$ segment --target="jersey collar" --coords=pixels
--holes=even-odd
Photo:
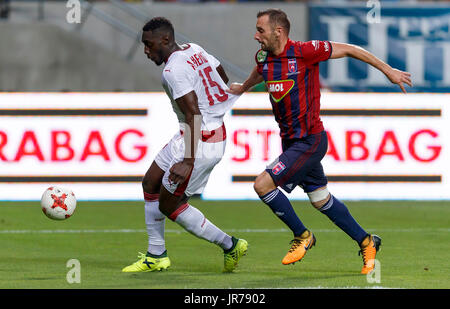
[[[182,45],[182,49],[176,50],[174,51],[170,54],[168,56],[164,61],[167,65],[167,63],[172,55],[176,52],[183,51],[188,49],[192,46],[191,45],[187,43]]]

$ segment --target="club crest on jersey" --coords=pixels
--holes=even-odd
[[[271,96],[274,101],[277,102],[281,101],[289,92],[293,87],[295,83],[294,80],[290,79],[288,80],[274,81],[270,81],[266,82],[266,85],[267,89]]]
[[[258,62],[264,62],[266,60],[267,56],[268,53],[265,51],[261,50],[257,53],[256,58]]]
[[[275,175],[279,175],[286,167],[283,163],[283,161],[282,163],[281,161],[277,163],[272,169],[273,174]]]
[[[288,73],[293,73],[297,72],[297,63],[296,59],[288,59]]]

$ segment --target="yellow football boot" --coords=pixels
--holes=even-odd
[[[139,260],[132,264],[122,269],[122,272],[144,272],[159,271],[166,270],[170,267],[171,263],[166,251],[160,256],[156,257],[149,256],[139,252],[138,256]]]
[[[224,267],[223,272],[233,272],[236,268],[241,257],[246,255],[247,253],[248,247],[248,243],[246,240],[242,239],[238,239],[234,237],[232,237],[233,245],[229,250],[225,251],[224,252]]]

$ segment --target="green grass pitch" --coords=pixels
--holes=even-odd
[[[249,288],[406,288],[413,289],[450,288],[450,202],[421,202],[398,201],[346,202],[355,219],[369,232],[382,236],[382,246],[377,258],[380,263],[379,282],[368,282],[367,276],[359,274],[362,264],[357,245],[322,214],[317,211],[305,201],[293,202],[297,213],[307,227],[315,233],[318,242],[301,262],[287,266],[281,265],[281,260],[287,251],[292,235],[273,213],[259,201],[207,201],[192,199],[191,204],[199,208],[210,220],[230,234],[248,240],[249,244],[248,255],[242,259],[237,271],[231,274],[221,274],[223,263],[222,250],[183,231],[176,223],[166,220],[166,245],[173,265],[168,271],[132,274],[120,272],[123,267],[136,261],[138,251],[146,253],[147,243],[142,202],[79,202],[74,216],[65,221],[53,221],[44,216],[38,202],[0,202],[0,289],[66,288],[71,289],[156,289]],[[80,263],[80,283],[68,283],[65,276],[72,269],[65,264],[71,259],[77,259]]]

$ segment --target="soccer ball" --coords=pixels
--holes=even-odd
[[[64,220],[70,217],[74,213],[76,206],[76,198],[73,192],[69,189],[54,186],[48,188],[43,194],[41,200],[41,204],[42,210],[47,217],[54,220]]]

